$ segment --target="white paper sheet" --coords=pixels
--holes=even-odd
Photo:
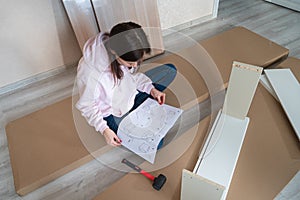
[[[143,158],[153,164],[155,159],[155,156],[157,151],[157,147],[162,138],[164,138],[168,131],[174,124],[183,111],[178,108],[164,104],[159,106],[158,102],[149,98],[138,107],[138,108],[133,111],[122,120],[119,126],[118,132],[118,136],[122,141],[122,145]]]

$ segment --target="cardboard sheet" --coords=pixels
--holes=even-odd
[[[227,197],[229,199],[243,199],[246,197],[250,199],[273,199],[282,189],[300,168],[300,146],[292,128],[280,105],[266,89],[260,84],[259,84],[248,114],[250,121],[247,132],[231,184]]]
[[[299,82],[300,78],[300,59],[292,57],[289,57],[277,66],[274,68],[279,68],[277,69],[284,68],[282,69],[286,68],[290,68],[294,75]]]
[[[251,119],[244,142],[233,177],[227,198],[233,200],[243,199],[246,197],[250,199],[273,199],[282,189],[296,173],[300,168],[300,147],[287,118],[284,116],[283,111],[278,103],[263,86],[259,84],[248,115]],[[159,192],[152,189],[151,184],[140,175],[136,174],[128,174],[122,178],[96,197],[95,200],[108,199],[117,199],[121,196],[125,199],[139,198],[152,200],[153,199],[179,199],[180,195],[178,191],[180,182],[181,169],[185,168],[191,171],[194,164],[189,163],[192,159],[195,162],[197,154],[190,155],[191,151],[198,152],[197,148],[201,146],[199,143],[198,147],[193,146],[177,161],[168,167],[152,173],[157,174],[162,173],[167,175],[168,179],[167,185]],[[209,124],[202,121],[199,126],[201,128]]]
[[[259,84],[248,115],[251,120],[235,172],[228,195],[228,199],[242,199],[246,197],[250,199],[273,199],[285,186],[297,172],[300,168],[300,145],[292,127],[279,102],[260,84]],[[279,68],[291,68],[297,79],[300,80],[300,60],[295,58],[289,58],[285,61],[276,67]]]
[[[159,174],[163,174],[167,177],[167,181],[160,191],[153,190],[151,181],[145,177],[139,174],[135,173],[130,173],[126,175],[97,196],[94,200],[115,199],[120,199],[121,196],[123,200],[141,199],[148,200],[152,200],[157,199],[162,200],[179,199],[180,195],[181,181],[181,175],[182,169],[192,170],[197,160],[199,150],[204,140],[210,121],[210,117],[206,117],[208,118],[203,119],[199,124],[187,131],[187,133],[185,134],[176,141],[178,145],[182,145],[182,143],[197,131],[197,134],[192,144],[184,154],[177,160],[173,164],[159,170],[150,173],[157,177]],[[144,168],[141,166],[142,170]]]
[[[208,86],[212,87],[216,92],[223,87],[223,82],[226,88],[229,80],[233,61],[237,61],[265,68],[266,67],[286,58],[288,56],[289,50],[243,27],[237,27],[219,34],[199,42],[201,48],[197,45],[190,47],[172,55],[155,60],[155,67],[157,64],[174,63],[178,68],[178,72],[179,76],[176,77],[174,82],[170,85],[170,89],[174,91],[178,96],[182,108],[187,108],[191,107],[188,103],[195,101],[195,94],[199,103],[209,96],[202,95],[209,90]],[[154,66],[145,66],[144,71]],[[213,60],[214,65],[209,61],[208,57]],[[221,79],[222,85],[219,85],[218,79]],[[204,47],[205,53],[200,49]],[[188,77],[188,83],[184,80]]]
[[[276,62],[276,61],[284,59],[288,56],[289,50],[243,27],[237,27],[212,37],[200,42],[200,43],[206,50],[212,58],[218,67],[223,78],[224,82],[228,82],[231,70],[231,66],[233,61],[237,61],[261,67],[266,67]]]
[[[69,98],[11,122],[6,126],[6,130],[13,174],[15,187],[18,194],[23,195],[76,168],[92,159],[89,153],[81,142],[76,131],[72,115],[72,104],[71,98]],[[229,78],[230,72],[233,60],[242,61],[246,63],[255,64],[259,66],[265,66],[287,55],[289,51],[254,33],[243,28],[238,27],[203,41],[201,43],[214,60],[223,78],[225,85]],[[205,81],[195,68],[191,64],[181,57],[177,55],[172,55],[156,59],[154,64],[172,63],[177,67],[179,74],[167,90],[167,103],[171,105],[185,109],[208,98],[209,94]],[[103,147],[106,143],[100,134],[95,132],[92,127],[86,125],[82,127],[90,130],[92,134],[87,134],[85,139],[96,141],[94,146],[88,151],[93,151]],[[184,55],[188,55],[199,59],[199,56],[193,47],[183,50]],[[201,58],[197,66],[201,68]],[[145,66],[144,71],[153,66]],[[204,68],[208,66],[203,65]]]
[[[6,126],[6,130],[9,150],[14,178],[14,182],[17,193],[21,195],[25,194],[69,171],[78,167],[92,159],[87,150],[82,145],[75,128],[72,115],[72,106],[71,99],[69,98],[51,106],[47,107],[10,123]]]

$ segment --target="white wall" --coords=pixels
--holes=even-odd
[[[81,52],[65,11],[61,0],[0,0],[0,62],[0,90],[7,86],[11,87],[11,84],[25,79],[29,79],[38,74],[42,73],[71,64],[77,63],[81,56]],[[198,19],[208,15],[212,15],[214,0],[157,0],[161,23],[163,29],[190,22],[192,20]]]
[[[180,25],[200,18],[208,16],[213,14],[214,2],[215,0],[157,0],[162,29],[165,29]]]
[[[81,57],[81,53],[72,29],[66,16],[64,9],[60,0],[14,0],[8,1],[4,0],[0,0],[1,5],[0,8],[0,58],[1,62],[0,69],[0,87],[4,86],[9,84],[55,68],[76,62]]]

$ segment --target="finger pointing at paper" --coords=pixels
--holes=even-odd
[[[153,98],[157,100],[159,104],[164,104],[165,102],[165,100],[166,94],[154,88],[152,89],[151,89],[150,93]]]

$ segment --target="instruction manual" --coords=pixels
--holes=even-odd
[[[122,145],[143,158],[153,164],[155,159],[155,156],[157,151],[157,147],[162,138],[164,138],[170,128],[174,125],[176,121],[183,112],[181,109],[165,104],[161,105],[156,101],[149,98],[142,103],[139,107],[127,115],[121,122],[118,129],[117,135],[122,141]]]

